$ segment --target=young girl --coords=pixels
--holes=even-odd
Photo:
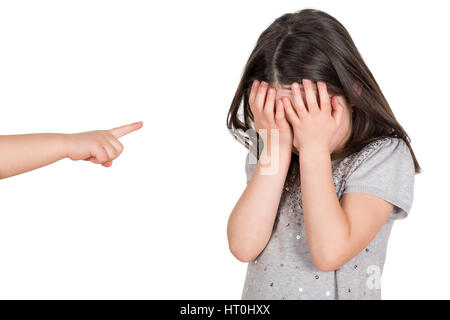
[[[230,215],[227,232],[230,251],[239,260],[249,264],[241,299],[381,299],[380,281],[385,258],[388,238],[394,221],[406,217],[412,207],[415,174],[422,172],[410,144],[410,139],[395,117],[373,76],[364,62],[346,29],[333,17],[319,10],[307,9],[296,13],[286,14],[275,20],[261,35],[247,63],[228,115],[227,124],[233,135],[251,151],[246,160],[247,186]],[[252,128],[261,133],[257,139],[249,138]]]
[[[107,130],[98,130],[73,134],[46,133],[36,134],[8,135],[0,136],[0,179],[6,178],[39,168],[48,165],[64,158],[69,158],[73,160],[88,160],[96,164],[101,164],[106,167],[110,167],[113,160],[117,158],[123,150],[123,146],[118,138],[141,128],[143,124],[142,121]]]

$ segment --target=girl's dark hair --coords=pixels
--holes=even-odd
[[[250,91],[253,80],[265,81],[274,86],[289,86],[294,82],[301,82],[301,78],[326,82],[329,94],[341,95],[353,104],[353,115],[352,132],[346,144],[339,153],[334,155],[340,158],[361,150],[366,144],[384,137],[395,137],[403,139],[407,144],[413,158],[416,173],[420,173],[421,169],[410,145],[410,138],[398,122],[372,74],[367,67],[345,27],[333,17],[326,13],[315,9],[305,9],[297,12],[285,14],[275,20],[260,36],[247,62],[227,116],[227,125],[234,137],[248,148],[253,144],[246,131],[253,128],[254,119],[248,101]]]

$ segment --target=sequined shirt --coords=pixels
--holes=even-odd
[[[393,204],[394,208],[385,224],[370,243],[357,255],[337,270],[324,272],[319,270],[312,261],[306,236],[303,216],[298,157],[293,157],[289,168],[270,240],[264,249],[254,261],[249,262],[241,298],[245,300],[260,299],[289,299],[306,300],[328,299],[332,300],[355,299],[368,299],[377,300],[381,299],[381,277],[385,260],[388,239],[395,220],[406,218],[412,206],[415,174],[413,158],[405,141],[399,138],[380,138],[368,144],[358,152],[343,158],[331,160],[334,185],[339,200],[345,193],[359,192],[372,194]],[[247,183],[251,178],[256,166],[247,154],[246,163]]]

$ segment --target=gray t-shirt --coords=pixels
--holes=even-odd
[[[413,159],[405,141],[399,138],[381,138],[365,146],[362,150],[346,157],[332,161],[334,183],[338,199],[345,193],[358,192],[373,194],[393,204],[394,208],[385,224],[366,248],[340,268],[334,271],[324,272],[316,268],[312,261],[306,237],[302,209],[298,157],[293,157],[286,179],[271,237],[266,247],[254,261],[248,263],[247,273],[241,298],[245,300],[264,299],[305,299],[309,300],[318,299],[381,299],[381,277],[386,255],[387,243],[394,220],[406,218],[411,208],[413,199],[415,173]],[[247,154],[246,165],[247,183],[250,179],[256,166]]]

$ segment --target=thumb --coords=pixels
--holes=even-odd
[[[113,162],[114,161],[108,161],[104,163],[102,163],[102,166],[107,167],[111,167]]]

